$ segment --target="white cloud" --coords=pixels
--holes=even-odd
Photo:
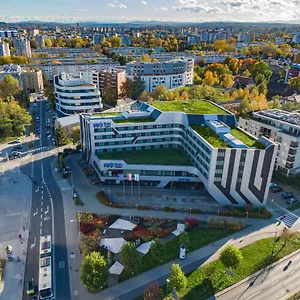
[[[158,7],[160,8],[155,8],[156,11],[168,11],[168,8],[166,7]]]
[[[186,11],[194,13],[198,13],[203,12],[209,14],[218,14],[225,13],[225,11],[220,8],[215,6],[213,7],[208,5],[208,3],[202,4],[198,4],[198,1],[196,0],[178,0],[178,6],[174,6],[173,9],[179,11],[179,12]]]
[[[144,6],[148,6],[148,5],[147,1],[143,0],[141,0],[140,3]]]
[[[115,2],[108,2],[108,6],[111,8],[117,8],[126,9],[127,7],[126,5],[118,1],[113,1]]]

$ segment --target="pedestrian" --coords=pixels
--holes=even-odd
[[[25,231],[25,226],[21,227],[23,228],[23,231]]]
[[[19,236],[20,241],[22,237],[20,233]]]
[[[25,254],[25,250],[23,248],[22,253],[24,256]]]
[[[22,283],[22,279],[21,278],[19,283],[21,284]]]

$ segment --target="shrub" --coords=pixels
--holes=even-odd
[[[216,213],[222,216],[232,216],[245,218],[247,215],[247,209],[251,208],[249,207],[251,206],[241,207],[234,207],[226,206],[224,207],[228,210],[224,211],[220,211]],[[260,207],[258,210],[257,207],[254,211],[253,207],[251,211],[248,211],[248,217],[251,218],[256,218],[267,219],[272,217],[272,214],[264,207]]]
[[[112,203],[112,207],[115,208],[125,208],[125,205],[121,203]]]
[[[145,205],[138,205],[137,209],[142,210],[149,210],[149,206]]]
[[[162,230],[160,227],[153,226],[148,229],[148,230],[154,234],[156,234]]]
[[[163,299],[163,293],[158,283],[159,282],[154,282],[147,286],[147,287],[145,291],[144,292],[144,300],[159,300]]]
[[[174,207],[164,206],[163,211],[168,212],[176,212],[176,208]]]
[[[110,200],[106,194],[105,192],[101,191],[102,192],[97,192],[96,195],[99,201],[103,204],[107,206],[110,206],[111,201]]]
[[[246,227],[246,223],[243,221],[225,218],[209,218],[208,221],[208,227],[210,228],[223,229],[236,230],[240,230]]]
[[[184,223],[187,223],[189,229],[190,228],[194,228],[199,226],[199,221],[197,219],[193,218],[185,218],[184,221]]]
[[[170,231],[166,229],[164,229],[162,230],[157,233],[156,232],[156,237],[161,238],[166,236],[170,234]]]
[[[87,234],[92,231],[96,229],[94,228],[96,228],[94,224],[90,223],[82,223],[81,221],[80,226],[80,232],[84,234]]]
[[[125,231],[123,235],[123,238],[128,242],[135,242],[135,241],[137,238],[134,232],[130,231]]]
[[[199,209],[194,208],[190,209],[190,212],[193,214],[200,214],[201,212],[201,210]]]
[[[0,259],[0,283],[2,280],[3,270],[4,268],[5,260],[1,258]]]
[[[134,232],[141,231],[142,231],[146,230],[146,228],[140,225],[136,225],[133,229]]]
[[[150,241],[151,239],[152,241],[153,235],[154,237],[153,233],[147,230],[143,230],[145,231],[139,230],[141,231],[136,231],[134,234],[139,238],[146,242]]]

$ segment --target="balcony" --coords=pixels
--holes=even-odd
[[[287,160],[287,161],[291,163],[295,161],[295,156],[292,156],[288,155]]]
[[[286,167],[288,169],[292,169],[293,167],[293,163],[286,162],[285,168]]]
[[[299,144],[298,142],[291,141],[290,146],[292,148],[297,148]]]
[[[297,152],[297,150],[295,149],[290,148],[288,154],[291,155],[295,156]]]

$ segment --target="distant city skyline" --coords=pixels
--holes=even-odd
[[[0,17],[0,21],[8,22],[29,21],[80,22],[86,21],[103,22],[152,21],[198,22],[215,21],[262,22],[270,22],[274,21],[291,22],[294,20],[299,23],[300,0],[190,0],[170,0],[162,2],[161,0],[54,0],[50,1],[30,0],[7,0],[1,6]]]

